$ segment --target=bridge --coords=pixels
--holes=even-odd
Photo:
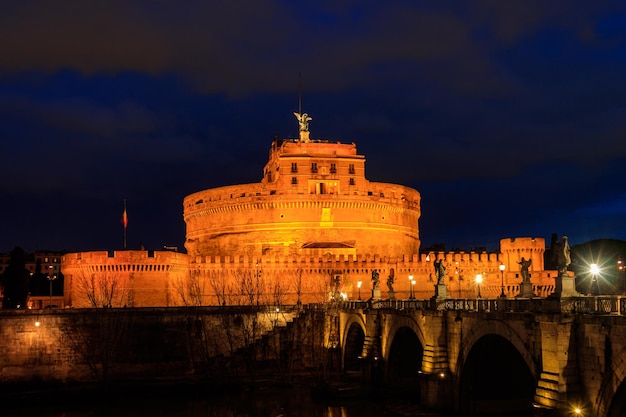
[[[461,415],[500,415],[522,411],[527,415],[575,415],[599,417],[626,416],[626,297],[612,296],[578,296],[574,297],[469,299],[391,300],[347,301],[338,304],[338,318],[329,332],[329,342],[341,349],[343,371],[360,373],[372,383],[382,383],[400,389],[412,389],[424,405],[438,410],[455,412]]]

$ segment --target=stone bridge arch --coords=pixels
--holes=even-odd
[[[626,415],[626,352],[621,352],[617,357],[613,359],[613,365],[611,371],[607,373],[613,377],[606,378],[601,385],[599,394],[597,400],[593,406],[595,415],[610,417],[620,417]]]
[[[363,313],[353,313],[349,314],[342,314],[341,327],[341,362],[343,371],[358,371],[358,359],[362,354],[367,333],[367,329],[366,325],[367,315]]]
[[[464,318],[461,326],[463,334],[454,372],[456,376],[454,393],[458,411],[469,414],[496,410],[503,413],[527,408],[530,412],[540,374],[540,356],[528,347],[533,346],[534,336],[532,332],[534,325],[525,321],[504,321],[497,319],[472,319]]]
[[[384,365],[383,374],[386,381],[389,381],[390,371],[390,365],[392,365],[394,360],[403,359],[401,358],[392,358],[392,353],[399,354],[407,354],[399,351],[394,343],[399,336],[404,341],[411,341],[411,334],[415,335],[416,341],[419,345],[414,353],[421,356],[418,358],[405,358],[410,360],[409,362],[413,364],[417,363],[420,367],[416,371],[421,371],[426,343],[425,333],[423,328],[424,322],[423,318],[420,314],[416,315],[401,315],[385,316],[385,320],[382,327],[381,338],[381,352],[384,359]]]
[[[391,316],[387,316],[382,328],[381,339],[381,351],[384,358],[387,358],[395,335],[399,329],[406,327],[414,331],[423,347],[426,343],[423,328],[422,330],[423,321],[414,315],[393,315]]]

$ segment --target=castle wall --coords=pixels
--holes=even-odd
[[[191,257],[240,254],[251,256],[284,255],[297,255],[309,253],[311,246],[328,248],[331,255],[347,252],[332,250],[350,248],[353,254],[370,254],[383,253],[387,256],[411,255],[419,251],[420,244],[418,228],[420,213],[420,194],[414,189],[400,185],[367,181],[365,174],[365,156],[357,154],[356,145],[320,140],[293,140],[273,141],[262,181],[258,183],[221,187],[190,194],[183,201],[184,217],[187,229],[185,246]]]
[[[418,252],[420,244],[418,229],[419,209],[419,193],[409,188],[391,184],[372,183],[370,188],[357,194],[346,195],[288,194],[265,189],[257,184],[227,187],[196,193],[186,197],[184,201],[184,216],[187,227],[187,237],[185,245],[190,255],[218,255],[242,253],[252,256],[260,256],[269,252],[284,255],[294,255],[303,253],[302,247],[309,242],[344,242],[360,254],[384,253],[390,256],[410,255]]]
[[[0,383],[59,382],[102,382],[103,368],[107,368],[107,379],[187,378],[193,380],[194,373],[205,372],[212,363],[209,359],[228,357],[235,354],[239,348],[249,345],[252,340],[259,339],[276,326],[283,327],[294,318],[295,312],[283,311],[278,314],[220,307],[191,309],[57,309],[40,311],[18,310],[0,312],[0,374]],[[301,355],[299,364],[304,368],[311,363],[303,363],[309,355]],[[226,329],[224,323],[236,322],[244,324]],[[305,317],[301,326],[313,325],[311,318]],[[246,328],[245,323],[255,322],[255,329]],[[271,352],[273,347],[268,342],[265,347]],[[245,331],[251,331],[253,336],[247,336]]]
[[[103,303],[118,307],[123,306],[164,306],[181,305],[177,300],[177,289],[181,288],[188,274],[188,258],[186,254],[169,251],[136,251],[127,250],[110,252],[104,251],[69,253],[63,256],[62,269],[64,276],[64,306],[79,307],[93,307],[96,302],[100,308]]]
[[[393,289],[395,298],[407,299],[412,291],[416,298],[425,299],[434,296],[436,280],[433,263],[437,259],[442,259],[446,270],[444,282],[448,287],[448,295],[457,298],[474,298],[477,294],[476,274],[481,274],[483,281],[480,285],[482,297],[498,297],[504,287],[505,294],[510,297],[518,295],[521,279],[518,262],[523,255],[532,256],[535,268],[531,270],[531,282],[536,296],[549,296],[554,290],[555,271],[543,271],[543,259],[534,260],[543,256],[543,240],[534,238],[502,239],[502,253],[443,252],[393,257],[376,255],[340,254],[251,256],[244,253],[234,256],[192,256],[168,251],[150,252],[146,251],[86,252],[66,254],[63,259],[62,270],[65,276],[65,306],[88,307],[92,305],[86,294],[85,278],[99,275],[119,282],[117,290],[121,297],[114,300],[116,306],[249,305],[251,297],[256,304],[279,305],[328,301],[335,292],[348,299],[370,299],[373,292],[372,273],[375,269],[379,274],[382,297],[389,298],[388,276],[394,275]],[[414,277],[415,283],[412,289],[409,277]],[[505,264],[506,270],[501,273],[500,264]],[[92,288],[103,284],[91,283]]]

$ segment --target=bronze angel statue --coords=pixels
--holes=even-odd
[[[313,119],[306,113],[301,114],[296,112],[294,112],[294,114],[298,120],[299,122],[299,130],[304,132],[308,132],[309,130],[309,123],[307,123]]]

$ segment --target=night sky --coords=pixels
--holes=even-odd
[[[422,197],[422,214],[419,223],[422,246],[444,243],[447,249],[498,248],[501,237],[544,237],[548,245],[552,234],[567,235],[572,245],[600,238],[626,238],[626,2],[461,0],[457,1],[286,1],[275,0],[181,1],[24,1],[0,3],[0,253],[19,245],[26,250],[102,250],[123,248],[122,203],[127,198],[129,248],[159,249],[165,245],[183,247],[185,232],[181,200],[190,193],[218,186],[260,182],[273,137],[297,138],[299,125],[293,114],[300,107],[311,116],[311,138],[355,143],[366,159],[366,177],[371,181],[398,183],[418,189]]]

